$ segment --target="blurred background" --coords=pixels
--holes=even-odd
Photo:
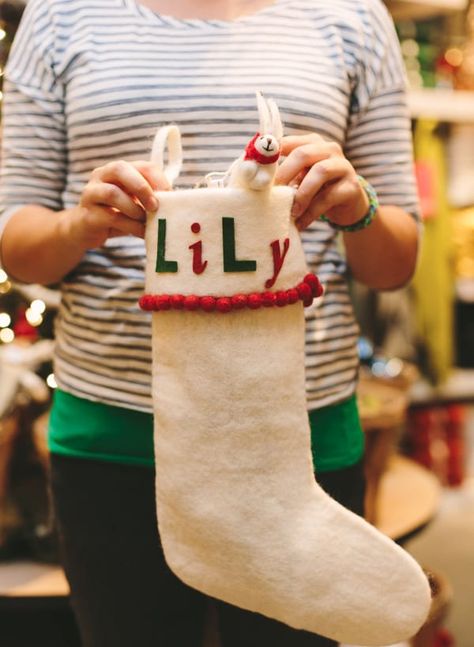
[[[407,71],[417,177],[424,224],[423,248],[416,276],[408,288],[380,295],[352,282],[352,292],[361,330],[359,349],[362,366],[358,397],[367,441],[367,519],[412,552],[431,575],[436,594],[430,619],[419,635],[412,639],[411,647],[474,647],[474,4],[464,0],[386,0],[394,19]],[[48,410],[55,383],[51,358],[58,293],[52,288],[18,285],[0,269],[0,647],[78,647],[80,643],[68,601],[68,589],[60,566],[54,522],[49,500],[46,437]],[[25,4],[22,0],[0,1],[0,78]],[[218,644],[211,630],[206,639],[207,646]]]

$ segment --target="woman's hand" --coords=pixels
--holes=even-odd
[[[144,238],[146,211],[155,211],[158,207],[158,202],[154,194],[155,189],[166,190],[171,188],[165,177],[151,162],[145,161],[128,162],[124,161],[114,161],[95,169],[83,190],[78,207],[72,211],[69,223],[70,234],[84,250],[100,246],[111,236],[133,235]]]
[[[358,181],[356,171],[345,157],[341,148],[337,143],[327,141],[317,134],[313,133],[308,135],[283,137],[281,144],[281,154],[286,157],[277,170],[276,179],[277,184],[288,184],[297,186],[292,212],[298,229],[303,230],[322,215],[326,215],[332,221],[341,225],[350,225],[361,219],[367,213],[369,206],[368,197]]]

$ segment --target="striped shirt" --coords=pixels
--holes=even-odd
[[[1,201],[4,221],[21,206],[32,202],[56,210],[75,206],[92,170],[114,159],[147,159],[155,129],[170,122],[178,125],[183,136],[185,160],[180,186],[190,187],[210,171],[225,171],[257,130],[256,88],[277,101],[288,136],[316,132],[341,144],[352,165],[377,189],[381,203],[397,205],[416,215],[417,201],[413,175],[410,127],[405,101],[405,78],[393,24],[380,0],[280,0],[250,16],[232,21],[175,18],[157,14],[134,0],[30,0],[15,40],[6,70]],[[150,314],[140,311],[136,302],[143,292],[145,255],[143,240],[126,236],[109,240],[100,248],[90,250],[62,283],[62,301],[57,319],[55,373],[59,387],[75,396],[151,412]],[[358,331],[348,291],[345,264],[335,232],[324,222],[315,222],[301,235],[309,265],[325,285],[325,296],[307,309],[306,346],[307,400],[311,409],[344,400],[354,392],[358,361],[356,347]]]

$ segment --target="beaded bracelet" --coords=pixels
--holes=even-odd
[[[338,231],[349,232],[354,232],[366,228],[372,221],[379,206],[377,195],[374,188],[361,176],[357,175],[357,179],[364,190],[369,200],[369,208],[366,214],[360,219],[354,223],[349,225],[340,225],[333,222],[324,215],[320,215],[320,220],[326,222],[334,229]]]

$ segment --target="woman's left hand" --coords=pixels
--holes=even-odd
[[[323,214],[336,224],[343,225],[350,225],[358,221],[367,213],[369,206],[368,197],[358,181],[356,171],[344,155],[341,147],[336,142],[328,142],[316,133],[306,135],[283,137],[281,144],[281,155],[286,157],[277,170],[276,183],[293,185],[297,186],[292,211],[298,230],[303,230]]]

